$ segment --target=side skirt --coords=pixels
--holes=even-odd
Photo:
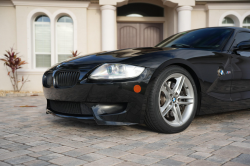
[[[200,110],[198,115],[211,114],[228,112],[233,111],[241,110],[250,108],[250,99],[237,101],[223,101],[210,96],[206,94],[202,93],[201,96],[201,105]]]

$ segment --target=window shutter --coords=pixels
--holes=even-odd
[[[73,55],[69,54],[58,54],[58,62],[61,62],[68,59]]]
[[[46,68],[51,66],[51,34],[50,23],[42,23],[38,22],[36,23],[35,24],[35,45],[36,63],[36,67],[39,68]]]
[[[73,51],[73,24],[71,23],[57,23],[57,48],[58,54],[71,54],[71,51]]]
[[[51,65],[51,55],[41,54],[36,54],[36,66],[37,68],[50,67]]]
[[[50,24],[44,23],[46,24],[42,23],[38,23],[36,24],[35,25],[35,52],[48,53],[52,52],[51,51],[51,39]]]

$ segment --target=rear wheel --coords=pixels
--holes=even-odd
[[[169,133],[173,133],[180,132],[184,130],[189,126],[195,115],[197,108],[198,100],[197,89],[194,81],[191,75],[184,68],[177,66],[172,66],[167,68],[159,74],[153,83],[150,88],[150,92],[148,98],[148,105],[146,113],[146,123],[150,128],[159,132]]]

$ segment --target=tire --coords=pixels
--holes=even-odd
[[[147,108],[145,116],[145,122],[148,127],[158,132],[165,133],[175,133],[180,132],[186,129],[191,123],[196,113],[198,105],[198,94],[196,85],[194,80],[188,71],[183,68],[179,66],[171,66],[166,68],[157,75],[155,79],[152,83],[149,88],[149,93],[148,97]]]

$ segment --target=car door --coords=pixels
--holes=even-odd
[[[231,90],[231,81],[232,77],[231,72],[231,55],[223,51],[193,51],[194,55],[197,52],[200,56],[196,58],[193,58],[189,60],[198,70],[198,72],[200,76],[201,90],[203,93],[223,101],[230,101],[231,99],[230,88]]]
[[[231,54],[226,53],[229,51],[215,48],[209,49],[199,49],[193,50],[189,53],[195,57],[188,59],[194,66],[199,74],[201,90],[204,95],[208,96],[224,101],[230,101],[231,99],[230,88],[231,90],[231,78],[232,80],[231,73]],[[200,48],[202,48],[212,43],[218,43],[214,46],[221,46],[221,48],[226,45],[228,40],[232,33],[232,29],[225,28],[225,29],[221,28],[215,29],[211,29],[210,28],[208,32],[204,31],[200,34],[207,37],[203,39],[199,43],[199,45],[204,46]],[[214,34],[209,31],[216,31]],[[209,36],[206,36],[206,34],[209,34]],[[214,42],[219,41],[221,42]]]
[[[231,97],[232,101],[248,99],[250,99],[250,50],[246,50],[242,51],[233,52],[233,48],[240,42],[250,40],[250,32],[240,32],[236,34],[234,43],[233,44],[231,48],[232,54],[232,58],[231,62],[232,68],[232,80],[231,93]]]

